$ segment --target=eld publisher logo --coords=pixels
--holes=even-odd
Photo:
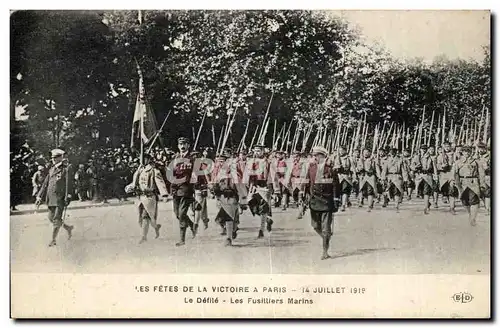
[[[473,300],[473,296],[471,294],[467,293],[457,293],[452,296],[453,300],[458,303],[468,303],[472,301]]]

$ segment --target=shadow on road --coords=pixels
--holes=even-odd
[[[332,259],[352,256],[363,255],[371,253],[380,252],[386,252],[396,250],[396,248],[378,248],[374,249],[368,248],[366,249],[358,249],[353,251],[347,252],[339,253],[333,256],[332,255]]]
[[[267,238],[256,240],[253,242],[248,242],[248,240],[239,240],[245,243],[238,243],[237,244],[238,240],[236,240],[232,247],[241,248],[252,248],[275,247],[291,247],[309,244],[309,242],[307,241],[295,240],[273,239],[269,242]]]

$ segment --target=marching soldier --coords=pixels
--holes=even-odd
[[[281,180],[278,183],[279,186],[278,191],[278,195],[279,201],[281,204],[283,212],[286,210],[289,204],[290,186],[286,183]],[[277,167],[278,171],[276,174],[278,179],[284,179],[286,174],[287,164],[285,156],[285,152],[281,151],[278,151],[276,160],[277,162]]]
[[[237,167],[227,162],[230,155],[226,150],[219,157],[219,161],[226,161],[224,164],[217,166],[213,171],[213,186],[212,188],[218,202],[219,210],[215,220],[221,225],[226,232],[226,246],[232,246],[233,242],[237,235],[240,211],[240,205],[243,209],[246,208],[247,198],[247,191],[246,187],[242,182],[242,177],[237,170]]]
[[[43,182],[37,195],[36,205],[39,206],[43,200],[48,205],[48,216],[49,220],[53,225],[52,239],[48,246],[51,247],[56,245],[56,240],[61,226],[68,232],[68,241],[72,236],[73,225],[64,224],[64,213],[71,200],[72,180],[72,176],[70,173],[70,165],[66,162],[63,161],[64,150],[58,149],[53,149],[51,153],[53,164]]]
[[[476,218],[478,213],[481,193],[485,191],[485,173],[483,168],[473,156],[471,147],[467,146],[462,148],[463,156],[455,162],[452,169],[454,179],[450,183],[455,183],[459,191],[459,196],[469,215],[469,221],[472,227],[476,225]]]
[[[450,207],[450,212],[455,215],[455,200],[458,196],[458,190],[456,186],[452,185],[451,181],[454,179],[452,171],[452,167],[454,162],[454,153],[449,142],[445,142],[441,151],[438,155],[436,159],[436,165],[439,176],[439,190],[442,194],[443,200],[447,199]]]
[[[197,181],[194,186],[195,192],[195,200],[194,204],[195,216],[194,229],[197,234],[200,220],[203,222],[205,231],[208,227],[208,221],[209,223],[207,207],[208,187],[208,174],[199,174],[197,177]],[[208,168],[207,157],[200,157],[201,161],[201,167],[198,169],[206,171]],[[193,159],[198,153],[194,154],[193,152]]]
[[[357,169],[357,165],[358,161],[361,157],[361,154],[359,149],[355,149],[353,152],[351,159],[352,168],[353,172],[353,179],[352,190],[354,193],[355,198],[358,199],[359,195],[359,182]]]
[[[434,179],[437,175],[437,171],[435,163],[430,155],[427,151],[428,147],[424,143],[420,148],[420,153],[416,154],[412,160],[412,169],[416,175],[416,188],[418,195],[423,196],[425,207],[424,214],[429,214],[430,204],[431,206],[429,199],[433,194],[435,187],[435,181]]]
[[[378,196],[377,183],[377,164],[375,158],[371,157],[371,152],[368,148],[363,151],[363,158],[360,159],[357,164],[357,170],[361,177],[359,185],[360,185],[360,198],[367,198],[369,206],[368,211],[369,213],[373,209],[374,203],[374,197]],[[363,206],[360,199],[359,208]]]
[[[438,208],[438,199],[439,193],[438,195],[439,185],[439,176],[436,172],[435,179],[435,187],[433,191],[434,208]],[[437,161],[437,157],[435,149],[433,146],[429,146],[431,147],[428,147],[428,151],[429,155],[432,159],[436,166],[436,170],[437,170],[437,165],[436,165]]]
[[[379,150],[378,156],[375,156],[377,165],[377,177],[380,177],[377,181],[378,195],[378,201],[379,203],[381,197],[383,198],[383,202],[382,207],[387,207],[389,201],[388,192],[387,194],[388,187],[387,189],[386,181],[380,178],[382,175],[382,170],[388,160],[388,152],[389,152],[388,148],[383,148]]]
[[[130,193],[135,192],[139,198],[136,204],[138,208],[139,220],[139,224],[142,228],[142,236],[139,242],[141,244],[147,241],[147,237],[150,225],[155,231],[155,238],[159,238],[161,225],[157,223],[158,206],[159,198],[158,196],[167,197],[168,195],[167,187],[160,170],[154,166],[152,156],[149,154],[143,154],[143,165],[139,167],[134,174],[132,182],[125,187],[125,192]]]
[[[324,147],[318,146],[312,148],[312,153],[316,161],[309,166],[307,177],[309,181],[306,186],[306,193],[310,195],[310,201],[309,205],[311,218],[311,224],[316,233],[322,238],[323,249],[322,260],[330,258],[328,252],[333,229],[333,213],[337,212],[340,201],[338,197],[340,187],[338,173],[334,170],[332,162],[327,161],[328,152]]]
[[[32,185],[33,189],[32,196],[36,198],[42,184],[43,184],[45,177],[45,171],[44,166],[40,165],[38,165],[37,170],[34,174],[32,178]]]
[[[78,170],[75,174],[74,179],[76,183],[76,192],[78,197],[80,201],[85,201],[87,198],[88,180],[84,165],[83,164],[79,164]]]
[[[405,189],[407,193],[407,199],[411,201],[412,194],[415,186],[414,179],[414,173],[411,168],[411,154],[410,150],[407,148],[403,150],[403,158],[402,156],[404,166],[408,176],[408,180],[405,184]]]
[[[338,154],[335,158],[335,163],[334,168],[338,173],[340,184],[340,192],[342,203],[341,211],[345,211],[347,205],[348,207],[349,197],[353,188],[353,180],[352,178],[354,165],[353,165],[345,147],[341,146]]]
[[[388,157],[383,166],[382,171],[381,179],[386,181],[387,188],[386,190],[390,198],[395,200],[396,206],[396,210],[399,214],[399,207],[402,201],[402,197],[404,192],[404,184],[408,182],[408,177],[405,165],[403,161],[397,154],[397,148],[392,148]]]
[[[484,184],[484,188],[482,196],[485,206],[486,210],[490,211],[490,205],[491,183],[491,158],[490,154],[486,148],[486,146],[484,143],[480,143],[478,147],[479,147],[479,155],[478,164],[482,165],[482,169],[485,173]]]
[[[174,165],[172,169],[166,172],[172,177],[169,177],[171,190],[173,197],[173,206],[174,212],[179,222],[180,234],[180,240],[175,246],[181,246],[185,245],[185,239],[187,228],[189,227],[194,238],[196,236],[196,232],[193,221],[189,217],[188,213],[194,201],[194,186],[190,181],[192,175],[193,167],[192,159],[189,150],[189,139],[182,137],[178,139],[178,146],[179,152],[175,155],[171,164]]]
[[[258,238],[264,238],[264,228],[267,228],[268,233],[272,231],[272,224],[273,224],[271,208],[271,196],[273,193],[274,186],[271,182],[269,172],[269,163],[263,151],[264,147],[263,145],[256,145],[254,151],[254,156],[252,164],[252,175],[248,174],[249,188],[249,193],[252,195],[248,203],[248,206],[253,215],[258,215],[260,218],[260,227],[257,239]],[[249,170],[247,166],[246,171],[246,176]]]

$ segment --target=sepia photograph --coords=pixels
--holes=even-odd
[[[491,318],[491,148],[492,128],[491,11],[480,10],[10,10],[10,266],[11,318]]]

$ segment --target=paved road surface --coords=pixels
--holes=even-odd
[[[445,207],[434,209],[426,217],[422,213],[422,200],[417,199],[404,203],[398,215],[392,208],[382,209],[379,203],[371,213],[354,205],[350,209],[335,216],[334,234],[330,252],[334,259],[321,261],[321,240],[311,229],[308,214],[301,220],[296,219],[296,209],[292,208],[285,211],[274,209],[274,231],[263,239],[256,240],[260,220],[246,211],[241,218],[241,229],[233,247],[223,247],[223,237],[219,235],[221,229],[211,220],[208,230],[201,228],[198,236],[193,240],[188,230],[186,246],[180,248],[174,247],[178,234],[178,224],[172,212],[172,203],[160,203],[159,222],[163,225],[160,239],[154,240],[150,231],[150,240],[143,245],[138,244],[141,233],[134,205],[72,209],[67,213],[67,222],[75,226],[73,239],[67,242],[65,231],[61,231],[57,247],[47,247],[51,234],[51,227],[44,213],[11,215],[11,271],[16,272],[72,273],[206,273],[321,274],[424,274],[428,273],[453,274],[488,274],[490,270],[490,215],[482,208],[478,217],[478,224],[475,228],[469,225],[465,209],[458,207],[458,213],[454,216],[447,212]],[[212,219],[215,214],[215,202],[209,199],[209,215]]]

